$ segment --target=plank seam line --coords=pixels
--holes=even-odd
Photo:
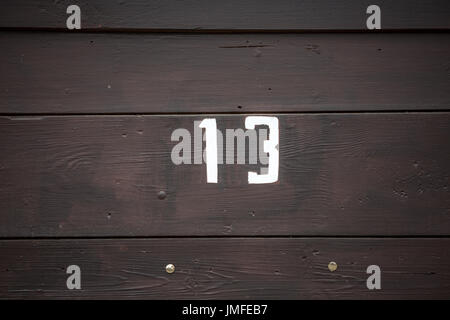
[[[339,33],[365,33],[369,34],[392,33],[450,33],[450,28],[399,28],[397,29],[389,28],[378,30],[354,29],[212,29],[194,28],[188,29],[166,28],[84,28],[80,30],[69,30],[65,28],[37,27],[0,27],[0,31],[17,32],[47,32],[88,34],[91,33],[120,33],[124,34],[128,33],[137,34],[153,34],[157,33],[172,34],[307,34],[328,33],[332,34]]]
[[[177,116],[206,115],[204,114],[213,115],[236,115],[259,114],[272,114],[287,115],[316,114],[393,114],[411,114],[438,113],[442,113],[446,114],[450,112],[450,108],[446,109],[428,109],[406,110],[400,110],[396,109],[388,110],[351,110],[343,111],[345,110],[327,111],[258,111],[236,112],[168,112],[164,113],[146,112],[127,112],[105,113],[28,113],[0,113],[0,117],[47,117],[61,117],[84,116],[161,116]]]
[[[64,237],[4,237],[0,238],[0,242],[7,241],[20,241],[24,240],[26,241],[55,240],[131,240],[135,239],[135,240],[180,239],[450,239],[450,235],[369,235],[365,236],[359,235],[351,236],[353,235],[313,235],[291,236],[276,235],[254,236],[244,236],[240,235],[232,236],[216,235],[212,236],[208,235],[204,236],[175,236],[170,235],[166,236],[94,236],[70,237],[72,236]]]

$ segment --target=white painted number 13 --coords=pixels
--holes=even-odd
[[[248,172],[248,184],[258,184],[273,183],[278,181],[279,161],[279,127],[278,118],[265,116],[250,116],[245,119],[245,129],[255,129],[255,126],[260,125],[265,125],[269,127],[269,139],[264,141],[264,152],[268,154],[269,159],[268,164],[267,173],[263,174],[264,173],[259,174],[255,172]],[[218,179],[218,165],[217,156],[218,152],[217,147],[217,124],[215,118],[209,118],[203,120],[199,125],[200,128],[204,128],[206,132],[206,153],[207,175],[207,183],[217,183]]]

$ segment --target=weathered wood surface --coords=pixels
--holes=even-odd
[[[3,49],[0,58],[1,81],[0,100],[0,113],[185,113],[250,112],[411,110],[449,109],[450,105],[450,34],[238,34],[178,35],[156,34],[86,34],[1,32],[0,45]]]
[[[393,33],[366,30],[367,1],[184,0],[76,1],[82,12],[82,32],[66,30],[66,9],[73,1],[6,0],[0,4],[0,184],[0,299],[24,298],[223,299],[450,299],[450,143],[450,3],[446,0],[380,0],[382,29]],[[219,184],[206,184],[206,165],[174,165],[171,160],[171,133],[179,127],[193,131],[193,121],[215,116],[220,130],[244,128],[245,113],[275,113],[280,119],[280,175],[277,184],[247,185],[247,172],[261,165],[219,165]],[[366,266],[378,264],[382,271],[382,290],[371,291],[366,288]],[[66,289],[66,266],[78,264],[82,271],[82,291]],[[176,273],[168,275],[163,268],[170,262],[176,265]],[[338,262],[338,271],[330,272],[326,267],[330,261]]]
[[[226,0],[185,0],[181,1],[171,0],[126,0],[79,0],[75,2],[67,0],[57,1],[3,0],[0,12],[0,27],[15,28],[66,28],[66,10],[69,5],[76,4],[81,8],[81,29],[108,30],[112,29],[128,30],[174,29],[191,30],[339,30],[366,30],[367,8],[370,4],[377,4],[381,9],[382,28],[386,30],[421,29],[450,29],[450,6],[447,0],[378,0],[374,3],[360,0],[350,0],[342,1],[324,0],[320,1],[312,0],[293,1],[289,0]]]
[[[170,141],[173,130],[183,127],[193,132],[194,120],[202,120],[205,115],[185,116],[80,116],[0,117],[0,204],[0,237],[114,236],[231,235],[450,235],[450,198],[449,194],[450,162],[450,113],[398,113],[278,115],[280,123],[280,179],[276,184],[248,185],[247,172],[262,167],[253,165],[219,165],[219,184],[206,184],[206,165],[174,165],[171,160],[171,149],[178,143]],[[216,115],[219,130],[244,128],[245,115]],[[164,200],[157,197],[160,190],[168,194]]]
[[[294,238],[290,239],[268,238],[244,239],[224,238],[178,239],[168,238],[164,239],[70,240],[28,240],[0,241],[0,298],[30,298],[35,299],[52,298],[195,299],[379,299],[450,299],[450,239],[376,239]],[[81,290],[68,290],[66,286],[66,267],[74,264],[81,268]],[[381,270],[381,290],[369,290],[366,285],[368,265],[377,264]],[[168,275],[164,267],[169,263],[175,264],[176,272]],[[331,273],[327,267],[330,260],[338,263],[338,269]]]

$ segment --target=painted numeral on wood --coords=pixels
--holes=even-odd
[[[218,179],[217,148],[217,126],[216,119],[212,118],[210,119],[204,119],[199,125],[200,128],[205,128],[206,132],[206,157],[205,161],[207,165],[207,183],[217,183]]]
[[[278,181],[279,161],[279,123],[278,118],[274,117],[262,116],[250,116],[245,119],[245,125],[246,129],[255,129],[255,125],[265,125],[269,127],[269,139],[263,142],[264,153],[268,153],[268,169],[261,169],[261,172],[266,171],[268,172],[264,174],[263,173],[259,174],[255,172],[248,172],[248,180],[249,184],[258,184],[273,183]]]
[[[279,163],[279,123],[278,118],[265,116],[250,116],[245,119],[245,125],[246,129],[254,130],[256,126],[269,126],[269,139],[264,141],[263,146],[264,152],[268,154],[268,168],[262,168],[260,175],[256,172],[248,172],[248,184],[260,184],[273,183],[278,181]],[[199,128],[204,128],[206,132],[205,134],[206,146],[205,153],[206,157],[205,161],[207,165],[207,183],[218,183],[218,157],[217,134],[217,124],[215,118],[208,118],[202,120],[199,125]],[[249,148],[257,148],[257,145],[250,145]]]

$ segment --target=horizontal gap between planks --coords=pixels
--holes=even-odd
[[[78,237],[74,236],[62,237],[14,237],[1,237],[0,241],[14,241],[29,240],[33,241],[46,240],[119,240],[130,240],[134,239],[138,240],[153,239],[334,239],[332,238],[341,239],[449,239],[450,235],[298,235],[294,236],[290,235],[281,235],[249,236],[236,235],[231,236],[221,235],[201,235],[203,236],[194,235],[174,236],[171,235],[167,236],[86,236]]]
[[[374,30],[352,29],[274,29],[270,30],[266,29],[204,29],[200,28],[196,29],[150,29],[128,28],[87,28],[79,30],[70,30],[63,28],[45,28],[13,27],[0,27],[0,31],[17,32],[45,32],[68,33],[115,33],[148,34],[160,33],[179,34],[254,34],[294,34],[317,33],[330,33],[334,34],[343,33],[417,33],[450,33],[450,28],[427,29],[415,28],[407,29],[388,29]]]
[[[99,116],[97,117],[106,116],[191,116],[208,114],[209,115],[230,115],[228,116],[237,115],[258,114],[283,115],[314,114],[389,114],[396,113],[401,114],[442,113],[444,114],[450,112],[450,107],[447,109],[419,109],[403,110],[399,109],[383,110],[344,110],[328,111],[324,110],[318,111],[300,111],[296,112],[290,111],[264,111],[260,112],[256,111],[236,112],[165,112],[161,113],[129,112],[101,113],[102,112],[84,113],[0,113],[0,117],[9,117],[13,118],[20,117],[62,117],[85,116]]]

